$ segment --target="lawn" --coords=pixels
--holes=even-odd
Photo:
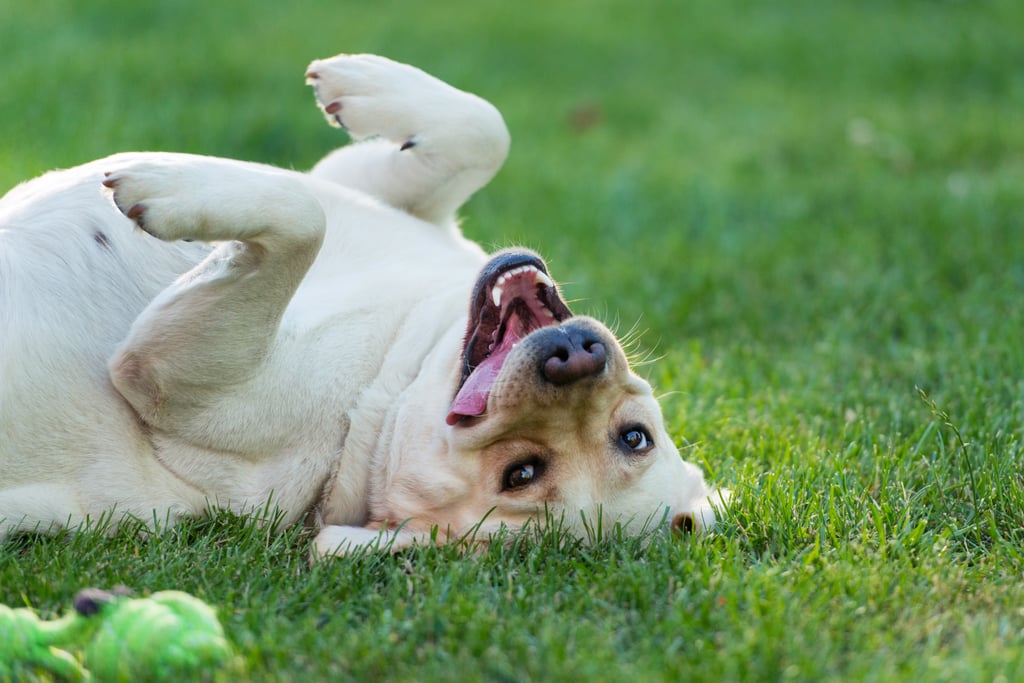
[[[684,455],[737,494],[727,517],[710,536],[640,543],[611,537],[589,546],[557,534],[527,535],[474,557],[443,548],[307,564],[309,537],[298,529],[279,533],[223,513],[154,538],[129,529],[110,538],[86,532],[71,539],[23,538],[0,546],[0,604],[37,607],[48,617],[66,609],[78,587],[124,584],[141,594],[175,587],[216,605],[248,680],[686,681],[1014,681],[1024,676],[1024,44],[1024,3],[928,0],[814,2],[564,0],[556,3],[270,2],[0,1],[0,192],[45,170],[132,148],[191,151],[307,168],[345,136],[325,126],[301,77],[308,60],[341,52],[371,51],[414,63],[497,104],[513,133],[513,151],[503,172],[463,210],[465,232],[491,247],[520,243],[543,251],[578,311],[599,315],[632,339]]]

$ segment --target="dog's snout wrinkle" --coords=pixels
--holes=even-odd
[[[587,377],[596,375],[603,371],[607,364],[607,352],[604,344],[597,334],[585,328],[573,327],[565,327],[557,330],[552,329],[543,342],[541,353],[541,372],[546,381],[557,386],[567,385]]]

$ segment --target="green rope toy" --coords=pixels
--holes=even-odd
[[[233,654],[213,608],[187,593],[176,591],[157,592],[147,598],[129,598],[124,590],[105,591],[86,589],[76,594],[73,611],[52,621],[40,620],[33,610],[26,608],[13,609],[0,604],[0,681],[14,680],[42,670],[69,681],[186,680],[226,664]]]

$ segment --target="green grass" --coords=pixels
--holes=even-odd
[[[590,547],[555,534],[526,537],[471,558],[444,548],[307,565],[308,537],[296,529],[277,535],[226,514],[155,537],[137,533],[22,539],[0,547],[0,602],[56,614],[81,586],[125,584],[142,593],[177,587],[216,604],[251,680],[724,681],[1014,681],[1024,672],[1024,343],[1024,39],[1024,5],[1018,2],[897,1],[756,3],[739,0],[672,2],[445,3],[209,2],[0,2],[0,189],[43,171],[130,148],[193,151],[306,168],[340,139],[319,117],[301,77],[308,60],[342,51],[372,51],[409,61],[497,103],[513,132],[513,152],[502,174],[464,210],[466,232],[488,245],[525,244],[544,252],[578,308],[638,331],[644,371],[663,395],[666,417],[685,454],[738,494],[718,532],[703,538],[639,543],[609,539]]]

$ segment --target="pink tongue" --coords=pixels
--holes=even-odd
[[[450,425],[455,425],[461,418],[482,415],[486,410],[489,394],[494,382],[498,376],[509,350],[499,349],[480,363],[469,376],[452,403],[446,422]]]

